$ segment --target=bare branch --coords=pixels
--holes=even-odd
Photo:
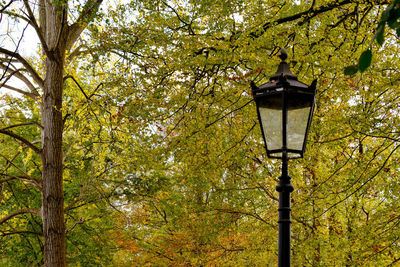
[[[12,86],[5,85],[7,84],[7,82],[20,70],[14,70],[14,71],[9,68],[7,70],[7,67],[4,67],[4,68],[6,72],[11,72],[11,74],[7,76],[3,83],[1,85],[0,83],[0,88],[5,87],[9,89],[17,92],[22,94],[33,98],[34,100],[35,98],[35,96],[34,95],[27,92],[19,89]],[[1,66],[0,64],[0,68],[3,68],[2,64]]]
[[[43,80],[32,66],[22,57],[19,53],[8,50],[1,47],[0,48],[0,53],[9,56],[18,60],[26,69],[26,70],[32,77],[38,85],[42,88],[44,88],[44,82]]]
[[[6,11],[2,11],[4,12],[0,12],[1,13],[5,14],[9,16],[21,19],[27,22],[31,25],[31,23],[29,19],[29,18],[23,16],[14,12]]]
[[[1,129],[2,130],[6,130],[17,127],[29,125],[36,125],[40,128],[43,129],[43,126],[39,123],[35,121],[31,121],[29,122],[21,123],[9,126]]]
[[[68,52],[72,47],[73,45],[79,37],[85,27],[85,24],[92,19],[98,10],[99,7],[103,0],[88,0],[83,8],[81,13],[76,22],[71,25],[69,29],[69,34],[67,42],[66,49]]]
[[[39,0],[38,9],[39,16],[40,28],[43,33],[45,33],[47,28],[46,27],[46,0]]]
[[[36,214],[40,216],[40,210],[38,209],[32,209],[26,208],[28,209],[23,209],[15,211],[11,213],[0,219],[0,225],[13,218],[18,215],[29,213],[31,213]]]
[[[83,45],[80,45],[77,47],[68,55],[67,60],[67,61],[71,62],[74,58],[82,54],[84,54],[88,52],[88,50],[82,50]]]
[[[5,66],[4,64],[0,64],[0,69],[2,69],[10,73],[9,75],[0,87],[0,88],[4,86],[5,87],[7,82],[13,77],[17,78],[23,82],[24,82],[26,86],[30,89],[31,93],[29,93],[11,86],[8,87],[10,87],[9,89],[13,90],[26,95],[34,99],[35,100],[40,97],[40,94],[29,80],[29,79],[24,76],[21,72],[26,71],[25,69],[21,69],[13,70],[8,67],[10,66]]]
[[[18,42],[16,46],[15,51],[12,53],[16,53],[18,50],[24,35],[26,30],[29,25],[29,23],[27,23],[23,30],[21,34],[21,37]],[[11,65],[12,60],[13,62],[13,57],[12,57],[8,59],[8,62],[5,70],[0,79],[0,81],[3,79],[8,71],[8,69]],[[5,49],[3,50],[7,51],[12,52],[10,51]]]
[[[15,164],[13,162],[15,159],[18,154],[19,156],[19,153],[15,155],[12,160],[10,160],[5,156],[1,154],[0,155],[2,157],[7,161],[7,170],[11,165],[13,166],[17,169],[22,173],[26,175],[24,176],[29,178],[28,179],[37,181],[39,181],[29,176],[25,171],[20,168]]]
[[[9,176],[6,174],[0,174],[0,175],[4,176],[8,176],[8,177],[1,180],[0,179],[0,183],[2,183],[17,179],[27,183],[34,186],[40,190],[42,189],[41,181],[33,178],[29,176],[22,175],[14,176]]]
[[[82,224],[86,222],[85,221],[83,218],[80,218],[80,220],[74,223],[73,226],[72,226],[68,229],[66,230],[66,234],[67,233],[73,230],[78,224]]]
[[[4,6],[0,11],[0,13],[4,13],[4,12],[14,1],[15,0],[10,0],[9,3],[8,3],[5,5]]]
[[[254,213],[244,211],[236,210],[232,210],[220,208],[216,208],[215,211],[222,212],[222,213],[235,214],[242,216],[247,216],[255,218],[255,219],[260,221],[266,224],[271,225],[271,223],[264,219],[258,214],[254,212]]]
[[[68,76],[64,77],[64,81],[66,81],[68,79],[72,79],[78,87],[87,100],[90,100],[86,93],[85,93],[83,89],[75,78],[71,75],[66,75]]]
[[[0,57],[0,62],[6,62],[11,64],[12,63],[18,63],[18,61],[14,59],[11,59],[11,60],[6,56],[1,58]]]
[[[103,86],[105,85],[101,82],[89,96],[89,99],[91,99],[91,97],[95,95],[95,94],[98,90],[99,89]]]
[[[318,217],[320,217],[330,210],[338,205],[355,194],[359,191],[367,184],[377,176],[385,167],[389,160],[395,152],[396,150],[400,148],[400,145],[395,146],[393,149],[390,153],[386,158],[383,163],[374,174],[370,177],[352,192],[329,207],[322,212]],[[390,144],[387,148],[391,146]],[[395,142],[391,143],[394,144]]]
[[[4,237],[5,236],[13,235],[18,234],[33,234],[41,236],[43,235],[43,233],[37,232],[26,230],[21,230],[21,231],[5,232],[1,232],[0,236]]]
[[[46,56],[50,58],[53,57],[53,54],[49,53],[49,50],[42,31],[37,23],[36,19],[29,4],[28,0],[23,0],[25,7],[28,13],[29,21],[29,22],[33,27],[35,30],[40,41],[44,52],[45,52]]]
[[[37,97],[35,95],[25,91],[19,89],[8,85],[1,85],[0,88],[3,87],[10,90],[20,93],[24,95],[33,98],[31,99],[37,100]]]
[[[5,172],[6,171],[14,164],[13,162],[21,153],[19,150],[12,158],[11,160],[7,159],[6,158],[7,164],[4,169],[3,171]]]
[[[38,148],[26,139],[12,132],[6,130],[0,129],[0,133],[7,135],[16,139],[20,141],[36,152],[37,154],[41,154],[42,150]]]

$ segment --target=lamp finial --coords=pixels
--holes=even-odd
[[[287,59],[288,55],[288,54],[285,48],[281,48],[281,49],[278,54],[279,58],[281,58],[282,61],[285,61]]]

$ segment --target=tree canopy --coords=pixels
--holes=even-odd
[[[46,215],[43,211],[47,199],[44,188],[48,164],[43,152],[46,136],[46,122],[52,113],[58,118],[62,136],[60,166],[63,220],[66,246],[66,262],[72,266],[136,266],[142,264],[158,266],[266,266],[277,264],[278,212],[278,195],[275,189],[280,172],[280,162],[266,157],[249,83],[263,84],[275,73],[279,60],[276,56],[282,46],[288,50],[292,72],[307,84],[318,78],[316,106],[305,157],[289,162],[289,171],[295,190],[292,194],[292,261],[295,266],[393,266],[400,260],[399,204],[400,184],[397,178],[400,160],[399,145],[399,75],[398,1],[323,1],[135,1],[112,3],[69,1],[46,2],[48,13],[51,6],[61,22],[56,32],[49,33],[39,18],[43,1],[24,2],[23,7],[12,0],[0,2],[1,35],[0,62],[1,75],[0,88],[0,266],[52,265],[46,260]],[[39,46],[30,56],[18,52],[21,30],[10,27],[16,20],[33,28],[39,33]],[[57,64],[61,66],[58,85],[47,86],[49,71]],[[54,92],[59,92],[59,103],[48,102]],[[46,47],[55,38],[55,48]],[[46,113],[46,106],[54,112]],[[393,29],[384,31],[385,25]]]

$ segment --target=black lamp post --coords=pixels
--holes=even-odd
[[[266,150],[268,158],[277,158],[282,159],[282,174],[278,185],[276,189],[279,193],[279,259],[279,267],[290,267],[290,226],[291,222],[290,215],[291,210],[290,205],[290,194],[293,190],[288,173],[288,159],[298,158],[302,158],[305,150],[307,135],[311,122],[315,100],[316,88],[317,80],[314,80],[310,86],[298,81],[296,76],[290,72],[289,64],[285,61],[288,55],[285,49],[281,49],[279,56],[282,60],[275,75],[270,78],[270,82],[257,87],[252,81],[251,85],[254,99],[256,104],[258,117],[260,124]]]

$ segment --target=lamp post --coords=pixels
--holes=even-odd
[[[281,49],[279,56],[282,60],[276,73],[270,78],[270,82],[264,84],[258,87],[252,81],[251,84],[253,96],[256,104],[258,117],[260,124],[266,150],[268,158],[276,158],[282,160],[282,174],[276,189],[279,193],[279,242],[278,257],[279,267],[290,267],[290,230],[291,221],[290,194],[293,190],[291,183],[291,179],[288,175],[288,160],[303,157],[306,145],[307,136],[311,122],[315,100],[316,88],[317,80],[314,80],[310,86],[298,81],[296,76],[290,72],[289,64],[285,61],[288,55],[285,49]]]

